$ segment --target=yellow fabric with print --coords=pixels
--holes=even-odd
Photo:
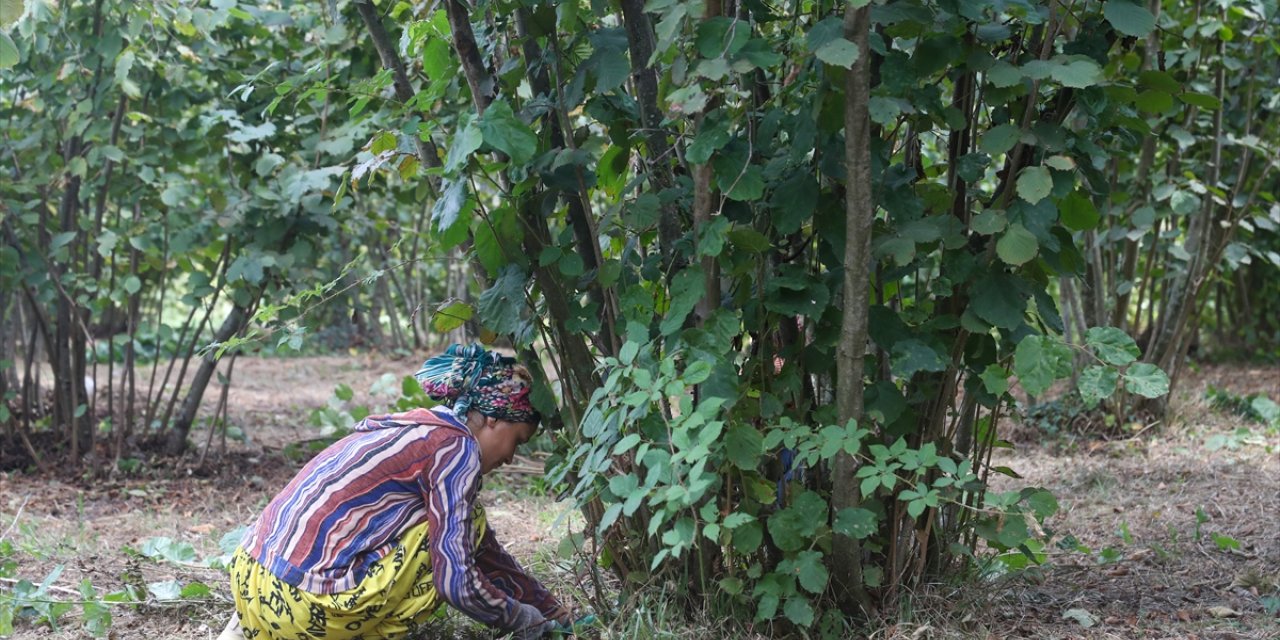
[[[433,582],[430,559],[428,524],[424,522],[407,530],[391,552],[373,564],[362,581],[352,589],[332,594],[312,594],[281,581],[239,547],[233,556],[229,568],[236,608],[247,639],[276,640],[359,640],[379,638],[401,638],[418,631],[436,612],[441,602]],[[474,543],[478,544],[487,527],[484,510],[476,504],[473,513]]]

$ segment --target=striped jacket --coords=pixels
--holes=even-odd
[[[466,427],[446,408],[369,417],[357,424],[355,431],[315,456],[268,505],[242,542],[244,549],[276,577],[309,593],[332,594],[356,587],[372,564],[389,552],[404,530],[428,522],[433,581],[443,600],[482,623],[506,629],[512,626],[517,601],[533,605],[549,617],[560,604],[501,547],[490,528],[476,546],[471,512],[480,488],[481,464],[478,444]]]

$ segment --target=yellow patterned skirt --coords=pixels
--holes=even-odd
[[[236,551],[229,565],[233,595],[245,638],[268,640],[356,640],[380,638],[401,638],[414,633],[437,614],[441,601],[433,583],[429,550],[428,526],[425,522],[406,531],[392,551],[373,564],[362,581],[352,589],[332,594],[312,594],[281,581],[241,548]],[[477,506],[473,512],[475,539],[478,543],[487,526],[483,509]]]

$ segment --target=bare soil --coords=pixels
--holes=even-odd
[[[1264,598],[1280,596],[1280,433],[1210,408],[1203,397],[1208,384],[1240,394],[1262,392],[1280,400],[1280,367],[1213,366],[1188,374],[1173,400],[1174,420],[1114,440],[1040,436],[1020,426],[1021,442],[1000,459],[1023,477],[1002,479],[1002,490],[1040,485],[1054,492],[1063,508],[1045,526],[1055,542],[1072,539],[1076,545],[1051,546],[1051,560],[1040,568],[953,585],[934,585],[914,595],[903,621],[877,629],[873,638],[1138,638],[1257,639],[1280,638],[1280,617],[1265,611]],[[144,605],[112,607],[111,638],[213,639],[230,613],[224,574],[199,562],[220,555],[219,539],[248,522],[301,465],[301,456],[287,456],[288,444],[319,437],[307,415],[330,401],[335,385],[346,384],[356,393],[350,404],[380,409],[390,398],[369,391],[387,373],[398,379],[418,363],[356,356],[288,359],[239,359],[230,396],[229,419],[249,437],[220,453],[217,437],[204,467],[198,464],[199,450],[179,460],[142,456],[135,472],[102,480],[64,472],[0,474],[0,546],[11,543],[16,567],[0,584],[7,590],[20,578],[38,584],[61,566],[48,595],[64,601],[78,601],[81,582],[87,580],[99,594],[168,580],[209,585],[213,594],[177,602],[149,599]],[[571,600],[583,601],[582,580],[570,565],[557,559],[556,548],[570,526],[581,526],[565,505],[540,494],[538,458],[517,463],[517,471],[488,480],[484,498],[493,525],[512,553]],[[78,605],[60,619],[59,630],[17,619],[14,638],[85,638]],[[197,563],[156,562],[135,552],[157,535],[193,545]],[[456,621],[440,628],[439,637],[476,634]],[[686,637],[691,629],[654,629],[654,637]],[[202,448],[208,433],[197,429],[190,438]],[[217,394],[211,390],[205,410],[212,414]],[[698,636],[718,637],[715,628],[702,628]]]

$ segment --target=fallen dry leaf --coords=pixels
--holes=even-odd
[[[1209,614],[1215,618],[1220,618],[1239,617],[1241,613],[1225,606],[1214,606],[1206,609]]]

